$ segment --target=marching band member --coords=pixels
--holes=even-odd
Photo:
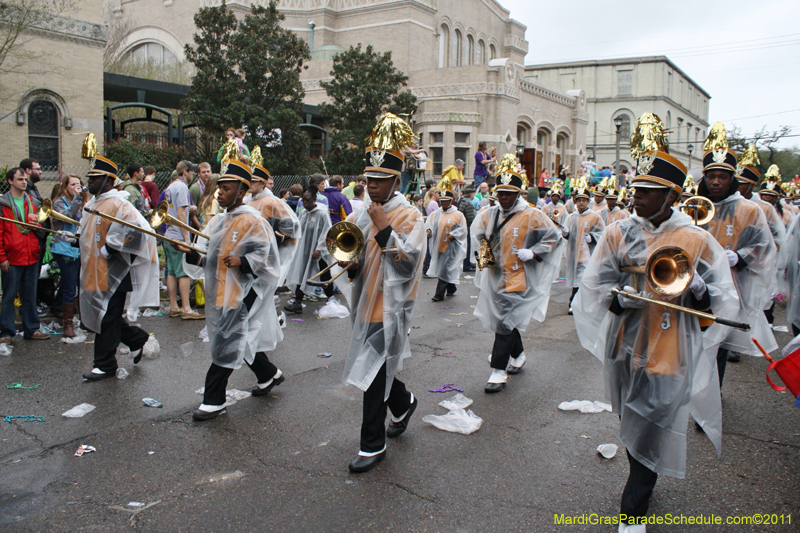
[[[632,145],[632,154],[637,163],[637,175],[632,181],[636,214],[606,228],[586,269],[574,307],[578,335],[582,345],[604,363],[605,389],[616,414],[620,417],[620,438],[627,449],[630,472],[621,500],[619,532],[644,533],[647,527],[642,523],[659,474],[684,478],[686,463],[686,431],[689,412],[700,423],[719,453],[721,444],[721,408],[718,382],[714,379],[716,346],[725,336],[724,326],[713,324],[703,336],[696,316],[609,292],[614,288],[637,292],[631,285],[639,285],[639,295],[656,292],[645,275],[623,271],[626,266],[644,266],[652,253],[664,246],[678,246],[684,249],[695,270],[687,291],[666,301],[698,310],[710,309],[726,317],[736,313],[737,298],[725,252],[712,236],[693,225],[690,218],[671,207],[680,194],[685,177],[685,166],[666,152],[666,140],[658,118],[648,113],[637,121],[637,131],[647,128],[655,129],[658,135],[648,135],[649,143]]]
[[[800,335],[800,217],[795,217],[787,233],[786,245],[784,249],[786,268],[785,283],[785,287],[787,298],[787,320],[792,327],[792,334],[795,336]]]
[[[572,316],[572,302],[578,290],[584,270],[599,239],[603,232],[605,225],[598,213],[589,208],[590,197],[588,185],[585,178],[581,178],[574,190],[574,195],[576,211],[568,216],[566,223],[561,229],[563,237],[567,239],[566,250],[566,282],[572,289],[569,303],[570,307],[568,313]]]
[[[124,317],[126,298],[130,292],[128,309],[137,311],[140,306],[158,304],[158,259],[155,239],[139,231],[90,213],[85,213],[81,220],[80,256],[81,268],[80,315],[83,326],[95,333],[93,369],[83,374],[84,380],[93,381],[114,377],[117,369],[116,351],[120,341],[129,347],[135,365],[140,361],[150,335],[139,327],[129,325]],[[88,192],[95,196],[84,206],[150,230],[150,225],[128,200],[128,193],[113,189],[117,178],[117,167],[112,161],[95,155],[88,176]]]
[[[456,292],[467,251],[467,235],[468,231],[465,215],[452,205],[455,195],[443,178],[439,186],[440,194],[439,199],[440,209],[436,210],[425,222],[426,233],[430,243],[431,259],[426,275],[439,278],[432,301],[436,302],[444,300],[445,295],[452,296]]]
[[[605,225],[607,226],[616,221],[624,218],[628,218],[630,214],[627,210],[620,208],[617,204],[619,196],[619,192],[616,187],[616,179],[612,176],[605,190],[605,198],[607,205],[600,211],[600,215]]]
[[[270,189],[266,187],[267,181],[272,175],[263,167],[259,147],[255,147],[251,155],[250,161],[253,172],[253,179],[250,190],[252,199],[247,205],[260,212],[270,225],[278,243],[281,266],[281,272],[278,286],[284,285],[301,236],[301,232],[299,220],[287,203],[277,198]]]
[[[209,420],[226,411],[226,388],[230,375],[245,362],[256,375],[257,383],[251,390],[252,396],[265,396],[285,379],[282,373],[268,358],[265,352],[273,350],[283,337],[271,299],[277,287],[281,270],[278,246],[270,226],[257,210],[242,204],[253,178],[248,166],[235,160],[230,160],[223,167],[218,183],[218,204],[226,211],[213,217],[206,228],[208,237],[208,254],[203,256],[184,247],[176,248],[187,254],[186,262],[205,267],[206,315],[212,361],[206,376],[203,402],[193,413],[193,418],[198,421]]]
[[[548,193],[552,201],[550,203],[543,206],[542,211],[549,217],[560,225],[563,226],[566,222],[568,211],[564,205],[559,206],[559,202],[563,196],[563,190],[559,182],[555,182]]]
[[[759,207],[743,198],[738,191],[738,182],[735,178],[737,156],[728,146],[725,129],[722,123],[717,122],[712,126],[704,146],[706,151],[703,157],[703,179],[698,188],[698,194],[711,200],[715,206],[715,217],[703,228],[713,235],[726,251],[740,300],[740,313],[737,321],[752,324],[752,331],[746,333],[732,328],[725,342],[721,345],[717,360],[720,386],[723,381],[729,350],[737,352],[731,359],[735,362],[739,353],[761,356],[760,352],[751,341],[751,337],[755,337],[769,353],[779,348],[763,313],[766,301],[770,298],[770,283],[776,272],[776,253],[775,244],[763,212]]]
[[[307,284],[307,281],[334,261],[327,249],[326,238],[328,231],[332,227],[327,205],[316,202],[316,192],[310,188],[303,193],[301,200],[304,209],[299,216],[300,232],[301,236],[298,249],[292,261],[286,281],[286,286],[296,294],[294,300],[283,308],[294,315],[303,313],[302,302],[305,294],[314,295],[316,287]],[[326,297],[331,297],[334,292],[334,284],[328,284],[324,289]],[[327,281],[331,279],[330,271],[323,273],[320,277],[320,281]]]
[[[686,202],[690,198],[696,195],[696,186],[692,174],[687,174],[686,180],[685,180],[681,194],[680,201],[678,205],[679,206]]]
[[[396,438],[405,431],[418,402],[414,396],[396,376],[403,366],[403,360],[411,356],[408,331],[421,276],[426,247],[424,226],[421,213],[397,191],[404,160],[402,149],[413,142],[414,133],[406,123],[391,113],[385,113],[378,122],[368,140],[365,175],[371,204],[350,214],[346,220],[361,227],[366,244],[360,256],[352,262],[339,262],[340,267],[349,269],[353,329],[342,381],[364,391],[363,412],[359,453],[349,466],[352,472],[365,472],[375,467],[386,455],[385,437]],[[391,421],[387,430],[385,426],[387,407],[391,413]]]
[[[593,198],[591,202],[591,208],[593,211],[598,213],[608,205],[605,199],[605,190],[607,186],[609,178],[603,178],[600,182],[594,189],[592,193]]]
[[[485,249],[488,244],[497,264],[477,273],[474,283],[481,290],[474,314],[479,318],[484,326],[496,333],[490,361],[492,371],[485,389],[485,393],[496,393],[504,389],[508,374],[516,374],[520,372],[526,360],[520,332],[524,331],[532,317],[540,322],[545,319],[552,284],[557,276],[563,247],[563,242],[555,225],[541,210],[531,208],[521,196],[528,184],[516,171],[516,162],[513,154],[507,154],[498,165],[497,206],[482,210],[471,225],[472,245],[475,250]]]

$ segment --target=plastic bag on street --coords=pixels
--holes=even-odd
[[[87,332],[84,330],[79,328],[74,331],[76,337],[63,337],[61,340],[62,343],[71,344],[77,344],[86,342],[87,338]]]
[[[582,413],[589,414],[599,413],[605,411],[612,411],[612,406],[609,404],[597,401],[593,401],[595,402],[584,400],[583,401],[576,400],[569,402],[563,402],[558,405],[558,409],[567,411],[572,410],[578,410]]]
[[[95,409],[95,406],[87,403],[82,403],[63,413],[62,414],[63,417],[72,418],[79,418],[92,411]]]
[[[11,356],[13,350],[12,346],[10,346],[6,344],[0,344],[0,356]]]
[[[116,371],[116,375],[117,379],[123,380],[129,376],[129,372],[123,367],[118,367]]]
[[[461,393],[458,393],[440,402],[439,401],[439,405],[451,411],[453,410],[464,409],[472,404],[473,400],[465,396]]]
[[[427,415],[423,417],[422,421],[428,423],[441,430],[468,435],[478,430],[482,424],[483,420],[472,412],[472,410],[457,409],[451,411],[445,415]]]
[[[324,306],[317,311],[318,316],[321,318],[345,318],[350,316],[350,311],[334,297],[331,297]]]
[[[192,353],[194,349],[194,344],[193,342],[189,342],[181,345],[181,350],[184,357],[189,357]]]
[[[142,317],[147,318],[158,316],[160,310],[152,309],[153,308],[148,308],[143,312]]]
[[[203,342],[209,342],[209,338],[208,333],[207,326],[204,326],[204,327],[200,332],[198,336]]]
[[[160,353],[160,346],[156,338],[152,334],[148,340],[145,344],[143,348],[143,356],[148,359],[154,359],[158,357]]]
[[[129,323],[136,322],[141,315],[140,309],[136,308],[128,308],[126,312],[126,316]]]

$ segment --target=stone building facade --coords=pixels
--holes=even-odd
[[[510,17],[510,12],[494,0],[459,1],[455,0],[281,0],[278,6],[286,18],[284,26],[306,39],[312,49],[312,61],[303,76],[307,104],[318,104],[327,98],[319,83],[329,79],[334,54],[357,44],[370,45],[378,52],[391,51],[395,66],[409,77],[409,88],[418,98],[419,107],[411,120],[434,164],[434,176],[458,157],[466,160],[465,176],[471,176],[474,166],[473,154],[481,140],[496,147],[500,156],[509,151],[521,153],[530,174],[544,168],[555,171],[560,163],[575,165],[586,155],[586,129],[589,121],[584,95],[578,86],[563,93],[524,79],[524,59],[529,45],[525,38],[526,27]],[[191,42],[194,31],[192,16],[201,7],[221,4],[221,0],[106,0],[106,8],[117,17],[126,18],[135,24],[124,45],[139,57],[183,58],[183,45]],[[244,14],[251,4],[267,0],[227,0],[225,5]]]
[[[600,166],[613,166],[616,158],[616,132],[614,118],[618,116],[624,118],[620,131],[621,138],[620,165],[630,168],[631,162],[629,147],[631,128],[635,120],[645,112],[655,112],[670,131],[670,152],[690,168],[699,164],[703,151],[702,147],[709,126],[708,117],[710,95],[666,56],[652,56],[596,61],[587,61],[525,66],[524,79],[563,93],[580,87],[586,92],[587,110],[591,118],[587,133],[588,152]],[[690,144],[693,149],[690,163]]]
[[[4,141],[0,145],[0,166],[16,166],[22,158],[35,157],[46,170],[44,188],[48,188],[47,179],[57,177],[59,166],[62,172],[80,172],[88,166],[80,157],[80,151],[85,134],[91,131],[102,143],[103,121],[103,49],[107,40],[107,28],[103,21],[102,0],[83,0],[77,3],[76,10],[51,18],[41,18],[30,24],[20,37],[26,53],[36,57],[17,72],[4,75],[3,84],[6,94],[0,103],[0,136]]]

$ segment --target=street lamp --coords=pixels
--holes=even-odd
[[[521,160],[524,153],[525,145],[521,143],[516,146],[516,156],[520,158],[520,160]]]
[[[618,116],[613,119],[614,125],[616,129],[616,150],[615,171],[615,175],[619,176],[620,149],[620,129],[623,123],[623,118],[620,116]]]
[[[686,169],[691,168],[691,164],[693,148],[694,148],[693,144],[689,144],[687,147],[689,156],[689,163]]]

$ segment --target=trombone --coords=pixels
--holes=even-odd
[[[341,221],[330,228],[326,236],[326,246],[331,256],[338,261],[351,261],[355,259],[363,252],[365,245],[365,239],[362,231],[360,227],[353,223],[345,221]],[[306,281],[306,285],[326,287],[333,282],[344,273],[348,270],[346,268],[329,280],[324,282],[314,281],[320,276],[335,266],[338,262],[334,262]]]
[[[174,245],[181,246],[201,254],[206,254],[208,251],[193,247],[187,243],[175,240],[143,228],[134,224],[84,206],[84,211],[90,214],[95,215],[120,224],[127,227],[137,230],[145,234],[170,243]]]
[[[648,283],[657,294],[665,298],[676,298],[684,293],[689,286],[694,274],[694,267],[686,251],[676,246],[664,246],[654,251],[647,260],[646,266],[633,266],[623,267],[621,271],[638,274],[644,274]],[[614,288],[610,293],[654,304],[670,309],[686,313],[745,331],[749,331],[752,327],[748,324],[737,322],[716,316],[712,314],[685,307],[668,302],[642,296]]]
[[[564,229],[563,225],[562,225],[556,220],[561,216],[561,212],[559,208],[554,208],[553,212],[549,217],[559,228]]]
[[[154,212],[150,220],[150,224],[153,229],[156,229],[165,223],[171,225],[184,229],[198,236],[208,240],[208,236],[168,214],[168,204],[166,200],[158,203]]]
[[[42,227],[37,225],[15,220],[0,216],[0,220],[16,224],[19,226],[22,226],[30,228],[34,230],[40,230],[64,236],[65,237],[76,239],[79,239],[79,236],[73,234],[65,231],[51,229]]]
[[[687,199],[679,208],[681,212],[691,217],[695,226],[699,226],[707,224],[713,219],[715,212],[715,206],[709,199],[702,196],[694,196]]]
[[[39,207],[37,214],[37,219],[38,223],[42,224],[49,218],[51,218],[80,227],[80,222],[70,218],[57,212],[52,209],[52,199],[44,199]]]

